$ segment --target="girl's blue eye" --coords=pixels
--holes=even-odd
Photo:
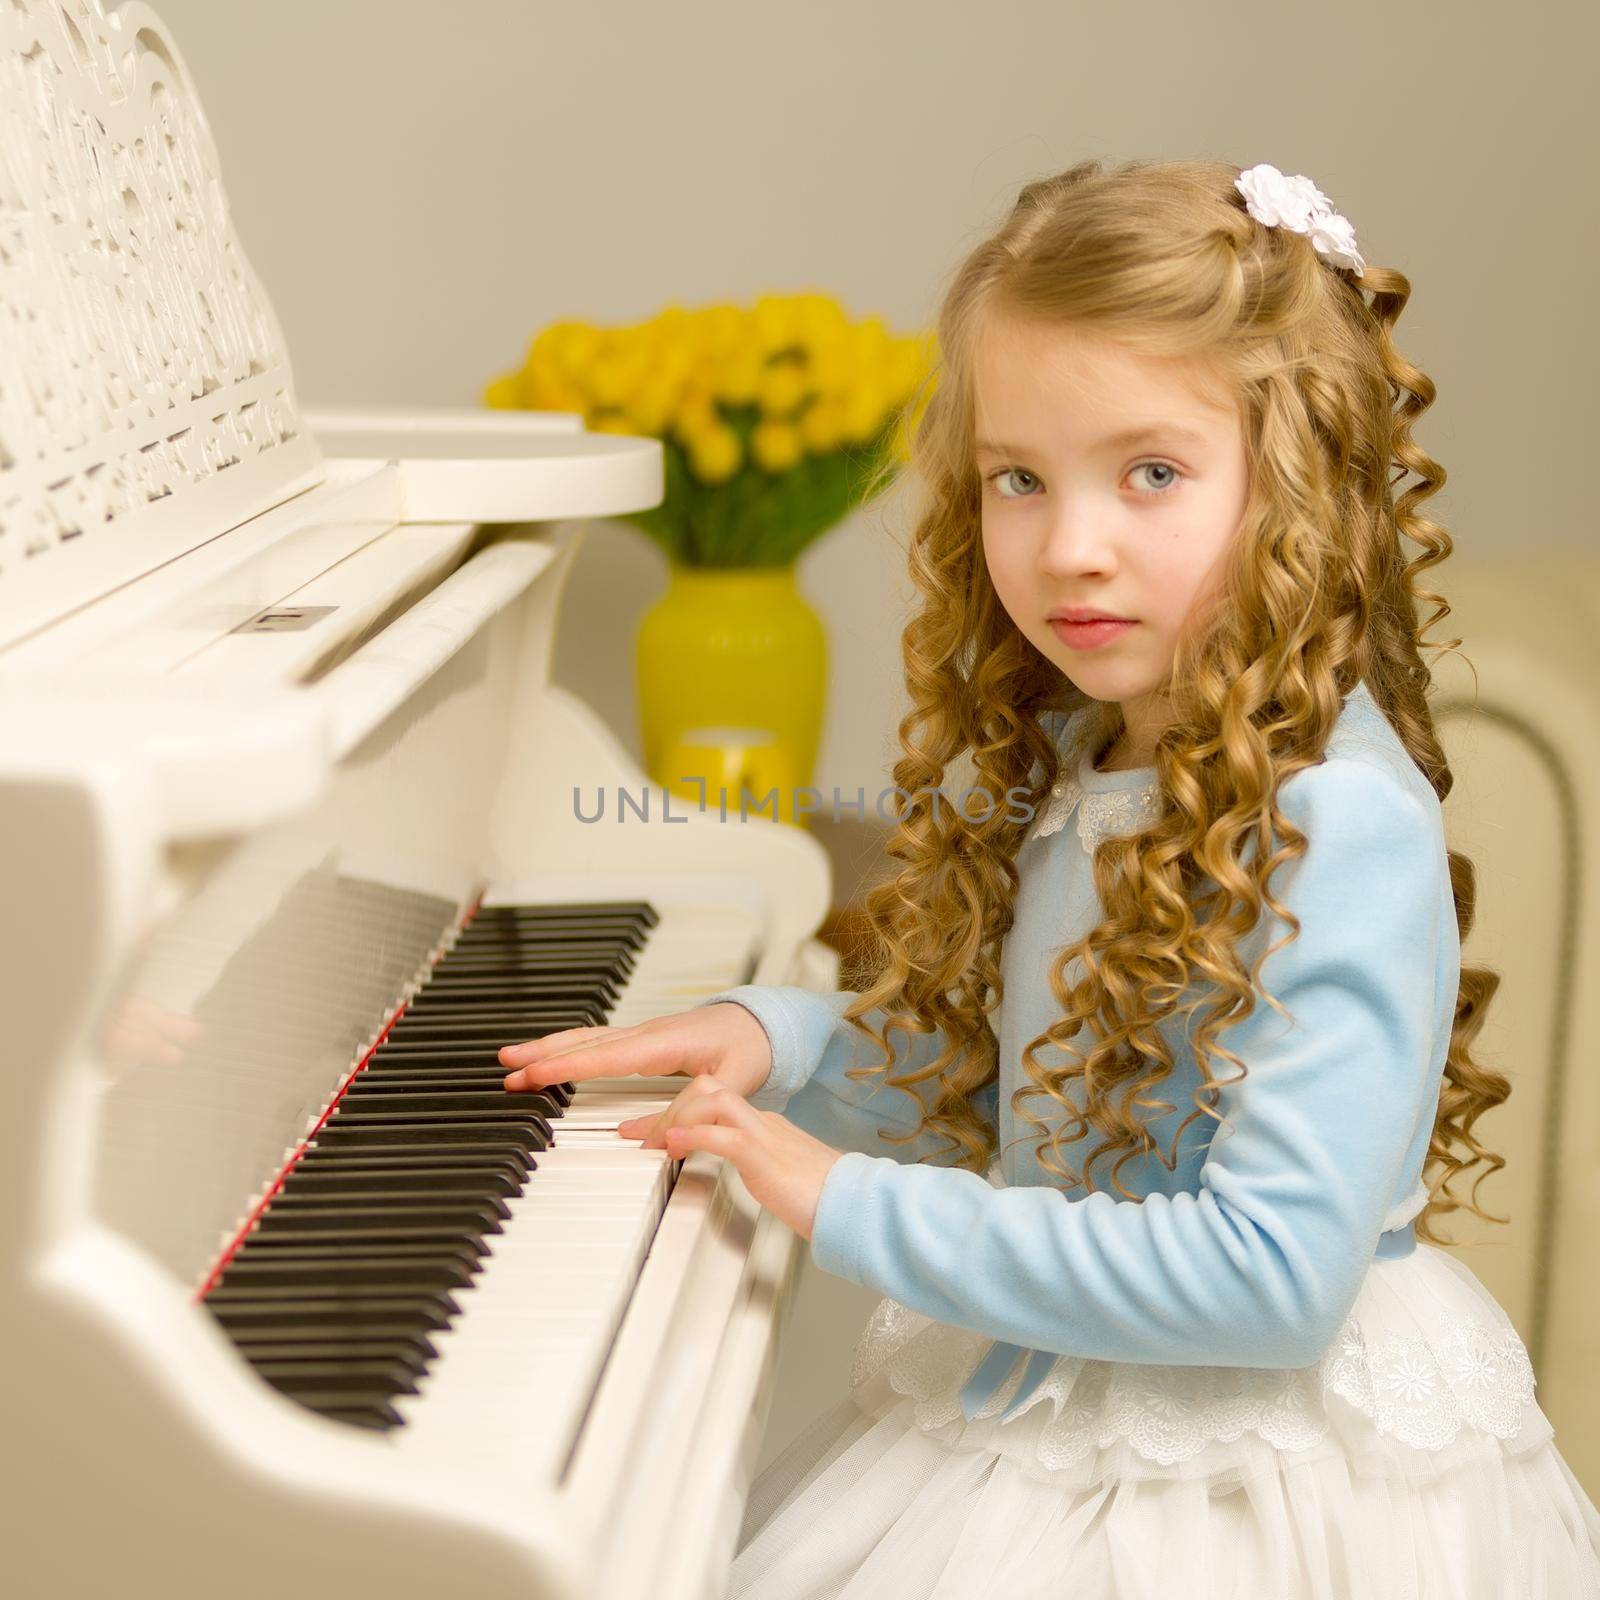
[[[1015,475],[1031,478],[1033,475],[1024,469],[1002,468],[989,475],[987,481],[994,483],[1003,478]],[[1022,495],[1009,495],[997,490],[1002,498],[1022,498],[1028,496]]]
[[[1177,481],[1185,475],[1170,463],[1162,461],[1150,461],[1137,464],[1131,471],[1158,470],[1167,472],[1173,475],[1167,487],[1138,491],[1147,498],[1158,498],[1171,493]],[[1006,477],[1015,476],[1037,480],[1033,474],[1025,469],[1005,467],[988,474],[986,482],[995,483]],[[1028,498],[1028,494],[1007,494],[997,489],[1001,499]]]
[[[1158,495],[1171,492],[1170,484],[1175,482],[1182,475],[1169,463],[1158,461],[1152,461],[1138,464],[1132,471],[1151,470],[1165,471],[1173,475],[1167,488],[1158,489],[1152,492]]]

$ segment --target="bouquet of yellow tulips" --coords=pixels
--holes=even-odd
[[[916,421],[906,408],[922,388],[934,356],[932,338],[893,335],[878,316],[852,322],[834,299],[819,293],[762,296],[749,308],[721,302],[690,310],[673,304],[636,326],[601,327],[577,320],[555,321],[533,338],[521,369],[493,379],[483,394],[489,407],[579,412],[590,430],[656,437],[664,444],[665,499],[660,506],[622,518],[644,529],[678,565],[696,567],[770,567],[790,565],[811,541],[892,483],[905,457],[905,430]]]

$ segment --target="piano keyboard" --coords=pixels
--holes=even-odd
[[[681,1164],[616,1134],[617,1122],[670,1104],[683,1078],[591,1080],[508,1094],[499,1046],[576,1026],[628,1024],[678,1009],[748,977],[759,928],[741,909],[659,908],[648,901],[493,904],[487,899],[290,1162],[203,1299],[244,1360],[280,1393],[331,1420],[394,1435],[397,1447],[443,1457],[482,1451],[486,1432],[542,1443],[553,1457],[566,1457]]]

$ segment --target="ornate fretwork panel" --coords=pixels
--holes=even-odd
[[[0,6],[0,607],[47,592],[59,610],[64,587],[81,603],[110,584],[217,533],[317,480],[318,453],[300,427],[286,348],[271,307],[234,234],[210,129],[183,64],[158,16],[142,3],[106,12],[100,0],[5,0]],[[71,547],[95,547],[90,560]]]

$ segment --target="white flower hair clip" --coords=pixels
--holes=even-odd
[[[1261,163],[1242,171],[1235,186],[1245,198],[1247,212],[1266,226],[1282,226],[1308,236],[1317,252],[1336,266],[1352,269],[1359,278],[1366,265],[1358,251],[1354,230],[1348,219],[1334,209],[1329,199],[1304,175],[1287,176],[1270,163]]]

